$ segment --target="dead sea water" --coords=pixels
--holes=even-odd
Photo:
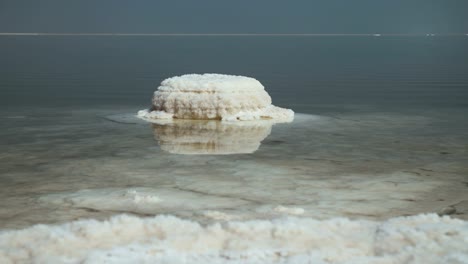
[[[268,219],[284,216],[308,217],[318,219],[343,216],[355,219],[383,220],[392,217],[431,212],[448,213],[457,218],[468,219],[468,38],[376,37],[115,37],[51,36],[43,37],[1,36],[0,41],[0,166],[0,229],[22,228],[39,223],[60,223],[82,218],[104,219],[109,216],[124,213],[146,216],[169,214],[206,223],[217,221]],[[161,80],[169,76],[191,73],[212,72],[253,76],[263,83],[276,105],[293,109],[297,114],[293,123],[268,126],[222,127],[210,124],[182,125],[168,128],[143,122],[133,116],[137,111],[150,105],[151,95]]]

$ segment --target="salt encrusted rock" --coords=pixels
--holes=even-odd
[[[280,108],[272,105],[271,98],[265,90],[262,84],[254,78],[240,76],[216,74],[190,74],[169,78],[163,81],[154,94],[152,102],[152,109],[140,111],[137,116],[148,119],[200,119],[207,120],[211,119],[232,121],[239,120],[274,119],[279,122],[292,121],[294,114],[292,110]]]

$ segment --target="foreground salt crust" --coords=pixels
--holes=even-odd
[[[143,110],[138,112],[138,116],[145,119],[202,119],[207,120],[211,119],[228,121],[245,120],[272,119],[282,122],[291,122],[295,113],[291,110],[273,106],[271,98],[265,90],[263,86],[258,80],[249,77],[218,74],[188,74],[165,79],[155,92],[152,101],[152,108],[148,110]]]
[[[38,225],[26,229],[0,232],[0,258],[3,263],[29,262],[42,263],[156,263],[359,263],[468,263],[468,222],[430,214],[396,218],[381,222],[338,218],[321,221],[308,218],[283,218],[272,220],[258,220],[243,222],[222,222],[203,227],[198,223],[169,216],[159,216],[151,218],[142,218],[126,215],[114,216],[107,221],[83,220],[54,226]]]

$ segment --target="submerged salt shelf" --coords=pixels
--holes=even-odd
[[[215,138],[220,150],[232,148],[237,129],[218,127],[221,121],[200,121],[200,127],[187,120],[187,127],[166,127],[159,138],[155,126],[134,116],[135,109],[118,109],[102,110],[96,109],[41,112],[17,111],[6,116],[25,116],[20,119],[3,118],[1,125],[6,125],[10,128],[0,130],[2,147],[0,174],[4,180],[0,188],[0,228],[22,228],[38,223],[59,223],[84,218],[104,219],[116,214],[125,213],[143,216],[148,215],[168,214],[205,223],[237,220],[268,219],[290,215],[323,220],[335,217],[348,217],[354,219],[384,220],[390,217],[435,212],[459,218],[467,218],[468,209],[466,141],[468,143],[467,121],[463,112],[431,112],[399,113],[375,112],[325,113],[320,116],[297,114],[293,123],[274,125],[271,130],[263,128],[242,130],[242,133],[253,133],[251,142],[261,140],[261,144],[254,153],[227,155],[178,155],[174,153],[201,147],[197,151],[207,152],[204,144],[206,137]],[[242,126],[248,122],[234,122]]]
[[[116,108],[104,111],[94,109],[56,113],[55,108],[52,113],[20,112],[6,116],[25,116],[19,119],[5,118],[9,129],[0,130],[3,150],[1,171],[4,181],[0,188],[0,259],[12,262],[59,262],[116,263],[135,261],[141,262],[198,263],[350,263],[399,263],[411,261],[425,263],[466,263],[467,222],[434,214],[416,215],[422,213],[438,213],[466,219],[468,211],[466,184],[467,162],[466,145],[467,139],[465,113],[387,113],[377,112],[315,115],[297,114],[292,123],[263,126],[251,121],[225,122],[213,120],[177,120],[166,122],[147,123],[135,117],[130,109],[123,114],[115,114]],[[215,154],[225,151],[240,150],[253,153],[228,155],[178,155],[193,151]],[[11,228],[27,228],[19,230],[4,230]],[[41,223],[56,224],[30,226]],[[245,148],[253,145],[257,150]]]
[[[162,263],[311,263],[468,263],[468,222],[439,216],[433,214],[395,218],[380,222],[339,218],[320,221],[309,218],[283,218],[272,220],[261,220],[242,222],[227,222],[203,226],[198,223],[169,216],[159,216],[152,218],[142,218],[125,215],[116,216],[106,221],[85,220],[54,226],[40,225],[17,231],[0,231],[0,259],[5,263],[29,262],[50,263],[62,262],[73,263]]]
[[[153,97],[151,109],[139,111],[138,116],[145,119],[197,119],[208,120],[212,119],[228,121],[245,120],[272,119],[278,122],[290,122],[294,116],[294,112],[289,109],[285,109],[272,105],[272,100],[259,81],[251,77],[217,74],[189,74],[165,79],[155,92]]]

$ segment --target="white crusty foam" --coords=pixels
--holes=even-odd
[[[143,110],[138,112],[138,116],[145,119],[170,119],[174,118],[183,119],[211,119],[232,121],[241,120],[271,119],[278,120],[278,122],[287,122],[292,121],[294,114],[293,110],[273,106],[271,98],[265,90],[263,86],[258,80],[249,77],[218,74],[189,74],[165,79],[155,92],[152,101],[152,108],[149,110]]]
[[[201,263],[205,264],[214,263],[427,263],[468,263],[468,222],[430,214],[396,218],[380,222],[339,218],[324,220],[318,220],[307,218],[280,218],[275,220],[231,221],[204,226],[199,223],[170,216],[160,216],[147,218],[125,215],[114,216],[107,221],[85,220],[76,221],[60,225],[36,225],[26,229],[0,232],[0,259],[2,263]]]

